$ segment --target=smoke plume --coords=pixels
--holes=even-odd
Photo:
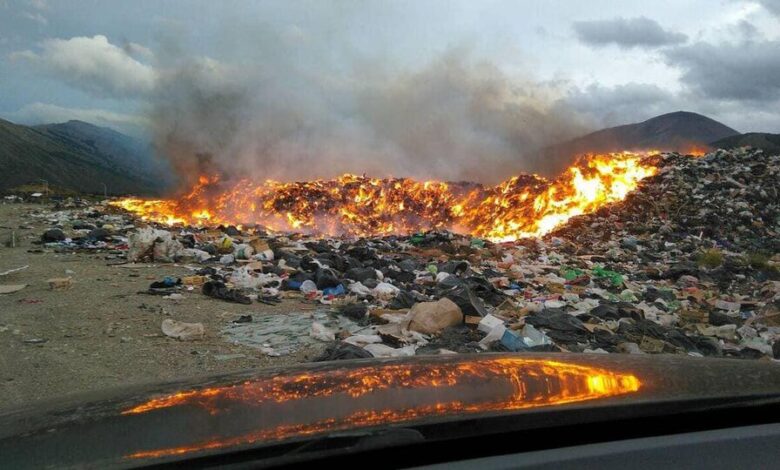
[[[557,105],[560,95],[556,87],[502,71],[489,60],[476,58],[465,48],[453,48],[422,65],[398,65],[385,58],[369,58],[333,52],[296,29],[274,34],[265,32],[254,47],[230,43],[230,53],[219,54],[220,61],[202,57],[188,57],[172,44],[160,56],[158,85],[151,114],[158,150],[169,158],[185,186],[202,174],[219,174],[224,181],[243,178],[290,180],[327,178],[346,172],[380,177],[389,176],[494,183],[521,172],[546,172],[545,162],[533,158],[537,149],[586,132],[587,126]]]

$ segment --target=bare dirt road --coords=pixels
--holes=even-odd
[[[108,253],[57,253],[33,244],[49,224],[33,215],[42,207],[29,204],[0,204],[0,272],[26,265],[27,269],[0,278],[0,284],[28,284],[20,291],[0,296],[0,408],[12,407],[38,400],[138,383],[162,381],[269,366],[305,362],[321,352],[325,344],[308,345],[291,354],[271,358],[255,348],[233,343],[220,332],[242,315],[252,315],[255,319],[276,315],[310,315],[314,307],[289,298],[277,306],[232,304],[206,297],[197,292],[185,293],[181,301],[137,293],[147,289],[150,283],[166,276],[184,276],[192,273],[182,266],[162,265],[132,269],[112,266],[117,260],[106,259]],[[165,318],[205,324],[206,338],[187,342],[172,339],[161,334],[161,323]],[[68,290],[51,290],[46,279],[71,277],[74,285]],[[13,231],[17,238],[16,248],[5,246]]]

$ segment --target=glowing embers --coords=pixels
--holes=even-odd
[[[635,375],[582,365],[538,359],[501,357],[448,362],[393,364],[380,364],[349,369],[303,372],[253,380],[227,386],[182,391],[147,401],[124,411],[124,415],[142,415],[147,413],[172,412],[180,407],[196,407],[216,419],[236,414],[245,417],[255,412],[258,419],[244,432],[175,447],[138,451],[129,456],[135,458],[158,457],[357,428],[407,422],[427,418],[454,415],[507,411],[593,400],[636,392],[642,383]],[[270,418],[279,414],[284,416],[282,420]]]
[[[509,240],[548,233],[574,216],[592,212],[603,206],[623,199],[645,178],[657,171],[647,154],[623,153],[585,156],[552,182],[532,174],[514,177],[494,187],[403,179],[382,179],[345,175],[335,179],[287,183],[272,181],[258,182],[245,180],[227,184],[214,177],[201,177],[188,193],[175,200],[157,200],[123,199],[113,204],[138,214],[144,219],[169,224],[207,225],[257,223],[277,231],[303,231],[326,235],[374,236],[392,234],[408,234],[424,230],[449,229],[498,240]]]

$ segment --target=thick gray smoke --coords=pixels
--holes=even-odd
[[[349,58],[326,51],[321,45],[313,46],[294,31],[283,34],[264,34],[255,47],[235,47],[218,62],[207,58],[188,58],[173,47],[157,67],[161,72],[152,115],[158,148],[169,158],[186,185],[200,173],[218,173],[229,180],[239,178],[293,180],[331,177],[346,172],[381,177],[389,176],[494,183],[521,172],[545,172],[544,163],[532,158],[537,149],[586,132],[586,126],[555,104],[559,96],[554,87],[505,73],[489,61],[475,59],[465,50],[453,49],[424,65],[402,67],[377,59]]]

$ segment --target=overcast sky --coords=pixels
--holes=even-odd
[[[185,69],[209,70],[198,75],[197,91],[239,87],[280,101],[305,103],[306,112],[321,113],[317,126],[357,110],[376,120],[373,129],[395,125],[398,114],[390,119],[372,107],[406,104],[395,113],[419,114],[419,108],[436,100],[435,90],[419,100],[405,91],[399,99],[359,98],[359,104],[344,105],[351,85],[366,87],[374,81],[410,79],[409,87],[424,86],[428,76],[438,77],[431,65],[449,59],[467,76],[487,63],[507,84],[511,100],[517,97],[513,84],[522,89],[524,103],[535,99],[534,110],[542,107],[577,130],[640,121],[664,112],[687,110],[705,114],[741,131],[780,132],[780,0],[568,1],[426,1],[210,1],[0,0],[0,116],[17,122],[34,123],[82,119],[137,134],[148,132]],[[348,116],[337,127],[348,136]],[[191,107],[173,109],[194,113]]]

